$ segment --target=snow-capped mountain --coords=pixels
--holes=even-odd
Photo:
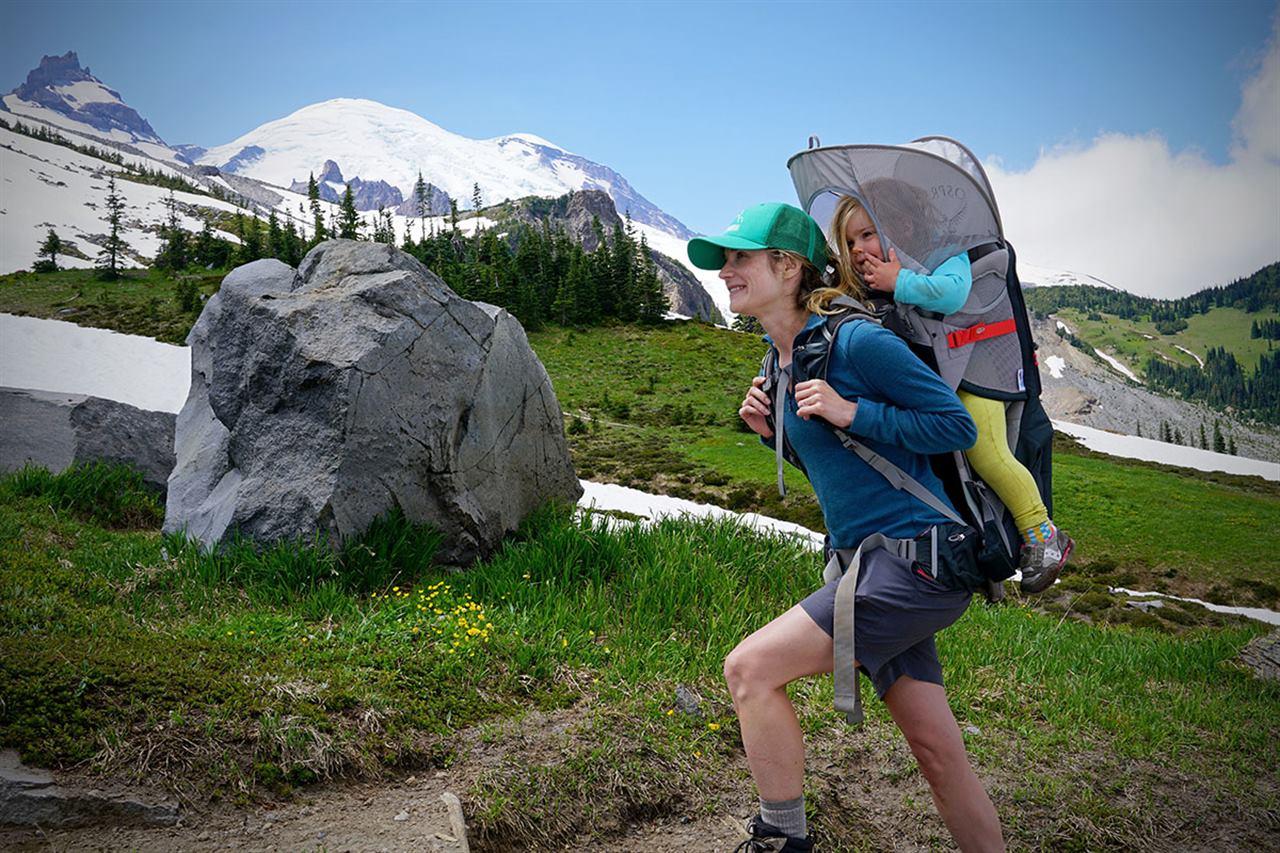
[[[1099,287],[1119,291],[1123,289],[1095,276],[1070,271],[1053,269],[1026,263],[1020,259],[1017,263],[1019,279],[1023,287],[1046,286],[1088,286]]]
[[[108,87],[80,65],[76,52],[70,51],[62,56],[44,56],[37,68],[29,72],[26,81],[0,100],[0,111],[9,113],[18,118],[35,119],[60,129],[130,147],[148,156],[164,162],[173,162],[177,155],[159,136],[147,121],[123,101],[120,93]]]
[[[208,149],[197,162],[285,187],[320,174],[326,161],[335,161],[346,175],[358,175],[364,182],[385,181],[410,199],[418,175],[456,200],[462,208],[470,207],[474,185],[479,185],[483,205],[532,195],[555,197],[584,188],[607,191],[620,212],[630,211],[632,218],[687,240],[692,234],[685,226],[644,198],[616,171],[568,151],[538,136],[520,133],[482,140],[457,135],[411,112],[364,99],[335,99],[307,106],[282,119],[266,123],[228,143]]]

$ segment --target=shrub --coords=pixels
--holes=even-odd
[[[156,492],[144,482],[141,472],[128,465],[96,461],[88,463],[78,463],[55,475],[43,468],[28,466],[0,480],[0,490],[17,497],[44,498],[56,509],[68,511],[106,527],[120,529],[142,529],[158,527],[163,520],[164,512]]]

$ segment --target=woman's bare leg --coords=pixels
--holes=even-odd
[[[1003,851],[1005,847],[999,818],[990,799],[970,764],[960,731],[947,701],[944,689],[939,685],[903,676],[895,682],[884,699],[896,723],[905,736],[931,789],[936,807],[961,851]]]
[[[785,691],[786,684],[801,677],[832,671],[833,641],[799,606],[795,606],[742,641],[725,659],[724,673],[738,716],[748,762],[762,800],[785,801],[800,797],[803,792],[804,748],[802,733],[793,707]]]

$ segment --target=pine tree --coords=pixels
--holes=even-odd
[[[259,220],[256,215],[250,216],[247,222],[241,214],[237,213],[236,228],[241,243],[237,250],[235,261],[237,265],[246,264],[264,257],[263,243]]]
[[[340,216],[338,226],[338,237],[345,239],[359,239],[360,219],[354,204],[354,195],[349,183],[345,189],[340,208]]]
[[[275,211],[273,208],[269,213],[266,249],[266,255],[288,263],[288,252],[285,243],[284,232],[280,225]]]
[[[164,203],[167,211],[167,223],[162,229],[163,242],[154,262],[154,267],[175,271],[185,269],[190,260],[190,247],[187,233],[181,228],[178,216],[177,205],[172,188]]]
[[[1184,443],[1182,434],[1179,427],[1174,427],[1174,443],[1181,445]]]
[[[1161,421],[1160,438],[1161,441],[1167,443],[1172,443],[1172,432],[1167,421]]]
[[[1227,447],[1220,425],[1219,421],[1215,419],[1213,434],[1213,451],[1220,453],[1226,453]]]
[[[450,223],[452,233],[456,235],[458,232],[458,211],[456,199],[450,198]]]
[[[320,193],[313,172],[309,175],[308,190],[308,196],[310,208],[312,214],[314,231],[313,238],[313,244],[324,241],[329,236],[325,225],[322,208],[320,202]]]
[[[419,218],[422,220],[422,240],[426,241],[426,218],[429,212],[429,199],[428,190],[423,178],[420,169],[414,187],[414,193],[415,209]]]
[[[476,183],[473,183],[472,202],[472,210],[478,213],[482,206],[482,195],[477,181]]]
[[[1139,420],[1136,425],[1136,433],[1137,437],[1142,437],[1142,428],[1141,423]],[[734,329],[738,326],[735,318]]]
[[[109,226],[109,233],[100,250],[98,264],[100,271],[100,277],[109,280],[120,278],[121,256],[129,247],[121,236],[122,227],[121,220],[124,208],[124,200],[117,190],[114,176],[109,176],[108,191],[105,201],[107,210],[107,222]]]
[[[46,238],[41,245],[38,251],[39,260],[33,265],[33,271],[38,273],[58,271],[57,256],[62,250],[62,242],[53,229],[48,229]]]
[[[639,247],[640,269],[637,278],[636,288],[640,303],[640,321],[646,323],[656,323],[663,319],[670,306],[657,271],[657,267],[647,243],[647,238],[642,233]]]
[[[1227,446],[1227,452],[1229,455],[1236,456],[1237,454],[1237,449],[1235,441],[1234,443],[1234,438],[1229,436]]]
[[[1208,445],[1204,423],[1202,422],[1199,427],[1199,447],[1202,449],[1208,449]]]
[[[227,265],[230,255],[230,246],[226,241],[216,237],[213,230],[211,220],[206,217],[202,231],[196,236],[193,252],[194,262],[200,266],[209,269],[220,269]]]

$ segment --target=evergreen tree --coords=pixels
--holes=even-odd
[[[477,181],[476,183],[473,183],[472,202],[472,207],[473,211],[478,212],[482,206],[482,195]]]
[[[1167,421],[1161,421],[1160,438],[1161,441],[1167,443],[1172,443],[1172,432]]]
[[[452,233],[456,235],[458,232],[458,211],[456,199],[450,198],[450,224]]]
[[[162,232],[163,241],[154,262],[154,267],[175,271],[185,269],[190,260],[190,247],[187,233],[181,228],[178,216],[177,205],[172,188],[164,203],[167,211],[167,220]]]
[[[640,322],[656,323],[662,320],[671,305],[663,289],[656,265],[648,245],[646,236],[642,234],[639,247],[640,267],[636,284],[640,307]]]
[[[328,231],[325,225],[318,185],[312,172],[309,177],[308,188],[308,195],[310,210],[312,214],[314,234],[312,240],[313,244],[321,242],[328,238]]]
[[[1141,438],[1143,434],[1142,431],[1141,421],[1138,421],[1136,425],[1136,435]],[[737,321],[735,318],[734,327],[735,329],[737,326]]]
[[[283,237],[283,246],[285,254],[284,262],[295,267],[299,265],[304,254],[303,249],[303,241],[300,236],[292,215],[288,215]]]
[[[237,252],[236,263],[240,265],[260,259],[264,257],[263,239],[260,227],[260,221],[256,215],[251,215],[246,222],[243,216],[237,215],[237,228],[241,240],[241,244]]]
[[[427,186],[424,182],[420,169],[414,187],[414,195],[415,209],[419,218],[422,220],[422,240],[426,241],[426,219],[429,212],[429,196]]]
[[[1213,451],[1220,453],[1226,453],[1227,447],[1220,425],[1219,421],[1215,419],[1213,434]]]
[[[206,217],[202,231],[195,237],[193,252],[193,259],[196,264],[207,269],[221,269],[228,265],[231,253],[231,247],[226,241],[219,238],[214,234],[211,220]]]
[[[265,255],[288,263],[288,251],[285,242],[284,230],[280,227],[276,212],[273,208],[269,213]]]
[[[345,189],[340,208],[340,216],[338,226],[338,237],[346,239],[359,239],[360,219],[354,204],[354,195],[349,183]]]
[[[1179,427],[1174,427],[1174,443],[1181,445],[1184,443],[1182,434]]]
[[[62,242],[53,229],[49,229],[45,238],[38,251],[39,260],[33,265],[33,271],[38,273],[47,272],[53,272],[58,270],[57,257],[62,250]]]
[[[1199,447],[1202,449],[1208,449],[1208,445],[1204,423],[1202,422],[1199,427]]]
[[[101,277],[108,280],[119,278],[120,274],[122,255],[129,247],[121,236],[122,226],[121,220],[124,208],[124,200],[117,190],[113,174],[108,180],[108,192],[106,197],[107,221],[110,230],[99,253],[98,265]]]
[[[1227,446],[1227,451],[1229,455],[1236,456],[1237,454],[1237,450],[1234,438],[1229,436]]]

